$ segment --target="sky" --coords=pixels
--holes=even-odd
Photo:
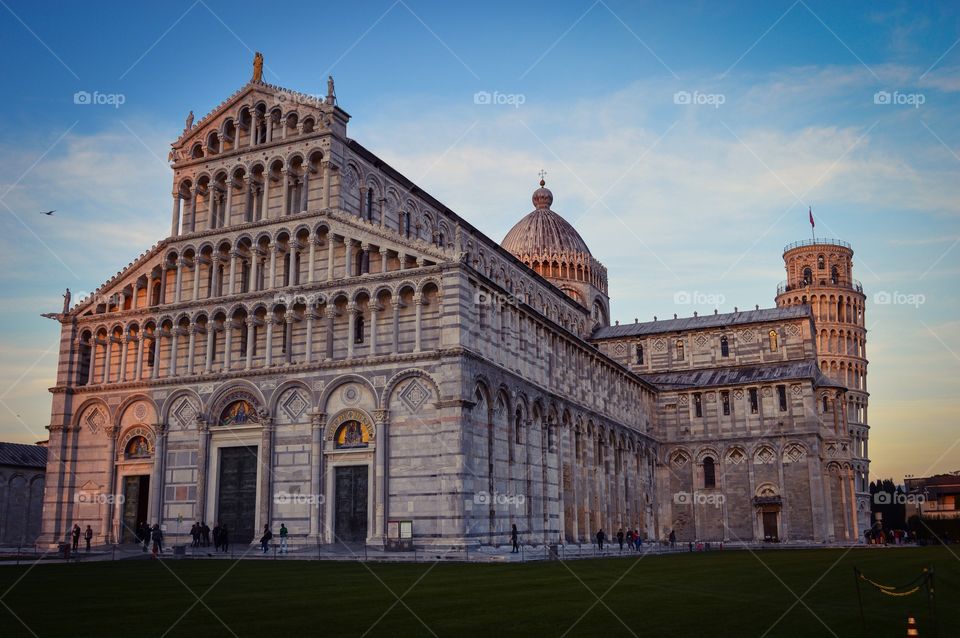
[[[165,157],[191,109],[198,120],[249,80],[254,50],[265,54],[264,80],[305,93],[325,94],[327,75],[334,75],[339,105],[352,116],[347,132],[496,241],[533,207],[529,199],[542,169],[555,198],[553,208],[572,222],[608,271],[613,320],[627,321],[773,305],[777,284],[784,279],[783,246],[809,237],[808,210],[812,208],[818,237],[844,239],[855,247],[854,269],[867,294],[871,479],[960,470],[960,307],[957,286],[960,257],[960,4],[930,2],[620,2],[614,1],[457,3],[398,0],[280,5],[232,0],[73,3],[0,0],[0,313],[0,440],[32,442],[46,438],[60,327],[40,314],[59,311],[67,286],[76,300],[112,276],[168,233],[172,174]]]

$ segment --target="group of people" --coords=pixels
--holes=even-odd
[[[638,529],[628,530],[625,533],[622,527],[617,532],[615,537],[619,547],[619,551],[623,551],[625,546],[629,551],[641,551],[643,544],[643,536]],[[604,543],[608,542],[606,534],[601,527],[595,535],[597,546],[599,551],[603,551]]]
[[[195,548],[204,547],[209,547],[211,540],[211,528],[207,525],[205,521],[197,521],[192,525],[190,533],[192,538],[191,546]],[[227,552],[229,549],[229,534],[227,525],[221,523],[217,523],[212,530],[213,544],[215,551],[220,551]]]
[[[85,530],[82,533],[79,524],[75,524],[71,531],[72,541],[72,551],[78,551],[79,543],[82,534],[85,541],[86,551],[89,552],[91,548],[91,542],[94,534],[91,526],[87,525]]]
[[[152,553],[154,558],[163,553],[163,533],[159,525],[155,524],[151,527],[148,523],[141,521],[137,526],[135,530],[135,539],[138,544],[142,544],[145,553],[152,542]]]
[[[866,544],[875,545],[901,545],[905,543],[911,543],[916,541],[915,535],[908,530],[896,529],[884,529],[878,524],[872,528],[865,530],[864,535]]]
[[[265,554],[269,551],[270,543],[273,537],[269,524],[265,524],[263,534],[260,539],[260,542],[262,553]],[[284,523],[281,522],[279,531],[280,543],[279,551],[283,554],[288,554],[288,536],[289,532]]]

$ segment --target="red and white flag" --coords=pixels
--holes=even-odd
[[[815,223],[814,218],[812,214],[812,207],[810,207],[809,210],[809,222],[812,228],[816,227],[815,226]]]

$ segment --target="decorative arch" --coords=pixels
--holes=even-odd
[[[271,399],[269,410],[278,423],[303,423],[309,421],[309,413],[313,407],[313,394],[308,386],[299,380],[290,380],[281,384],[275,391]]]
[[[369,447],[369,443],[375,443],[377,434],[376,427],[374,421],[366,411],[358,408],[350,408],[339,412],[328,420],[324,434],[324,440],[337,446],[337,436],[348,434],[344,431],[350,427],[351,422],[358,423],[361,427],[360,432],[362,441],[363,430],[366,430],[367,439],[365,447]],[[361,447],[360,445],[350,444],[354,447]]]
[[[402,371],[396,374],[389,380],[384,388],[380,405],[380,409],[389,409],[389,405],[393,394],[398,385],[404,381],[411,378],[419,378],[424,380],[431,386],[426,389],[428,393],[432,389],[435,400],[439,400],[440,395],[439,390],[439,383],[425,370],[417,368]],[[430,397],[421,398],[422,394],[419,390],[414,394],[407,396],[402,396],[410,390],[408,386],[401,393],[401,400],[406,404],[413,409],[412,405],[422,406]]]
[[[247,401],[256,412],[256,422],[260,420],[259,412],[268,404],[259,389],[254,384],[243,380],[238,380],[225,385],[212,395],[208,402],[207,417],[208,422],[212,424],[220,424],[222,413],[232,402],[243,400]]]

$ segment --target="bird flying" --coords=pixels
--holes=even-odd
[[[55,208],[54,210],[44,211],[42,211],[42,214],[49,216],[52,216],[55,211]]]

